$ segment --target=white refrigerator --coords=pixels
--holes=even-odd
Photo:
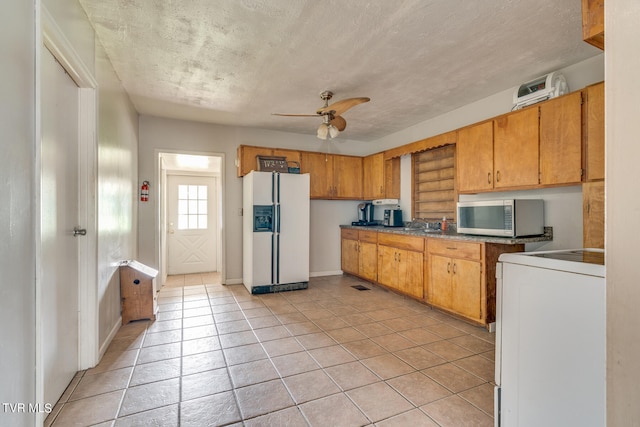
[[[604,252],[598,249],[567,250],[531,252],[501,255],[496,269],[497,289],[495,382],[496,386],[494,421],[496,426],[509,427],[565,427],[569,426],[600,427],[605,425],[606,358],[605,279]]]
[[[303,289],[308,288],[309,274],[310,193],[310,179],[308,174],[294,174],[271,172],[252,171],[243,178],[243,282],[250,293],[257,294]]]

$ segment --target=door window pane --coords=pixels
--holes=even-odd
[[[208,221],[207,216],[207,194],[208,190],[207,185],[178,185],[178,229],[182,230],[189,229],[206,229]]]

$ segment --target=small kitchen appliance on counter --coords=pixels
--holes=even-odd
[[[383,225],[386,227],[401,227],[404,225],[403,222],[402,210],[398,209],[386,209],[384,212],[384,218]]]
[[[353,226],[366,226],[379,225],[374,219],[374,205],[371,203],[360,203],[358,206],[358,221],[351,222]]]

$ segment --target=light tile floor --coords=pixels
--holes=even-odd
[[[97,367],[78,373],[46,421],[47,426],[216,426],[220,425],[245,426],[435,426],[450,427],[493,426],[494,335],[412,300],[349,276],[311,278],[309,289],[252,297],[242,285],[209,284],[205,275],[179,276],[159,292],[159,310],[156,322],[140,321],[123,326]],[[354,290],[353,285],[366,285],[370,290]]]

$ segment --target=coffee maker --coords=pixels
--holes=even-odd
[[[358,204],[358,221],[352,222],[352,225],[367,226],[374,225],[378,224],[374,220],[374,204],[367,202]]]

